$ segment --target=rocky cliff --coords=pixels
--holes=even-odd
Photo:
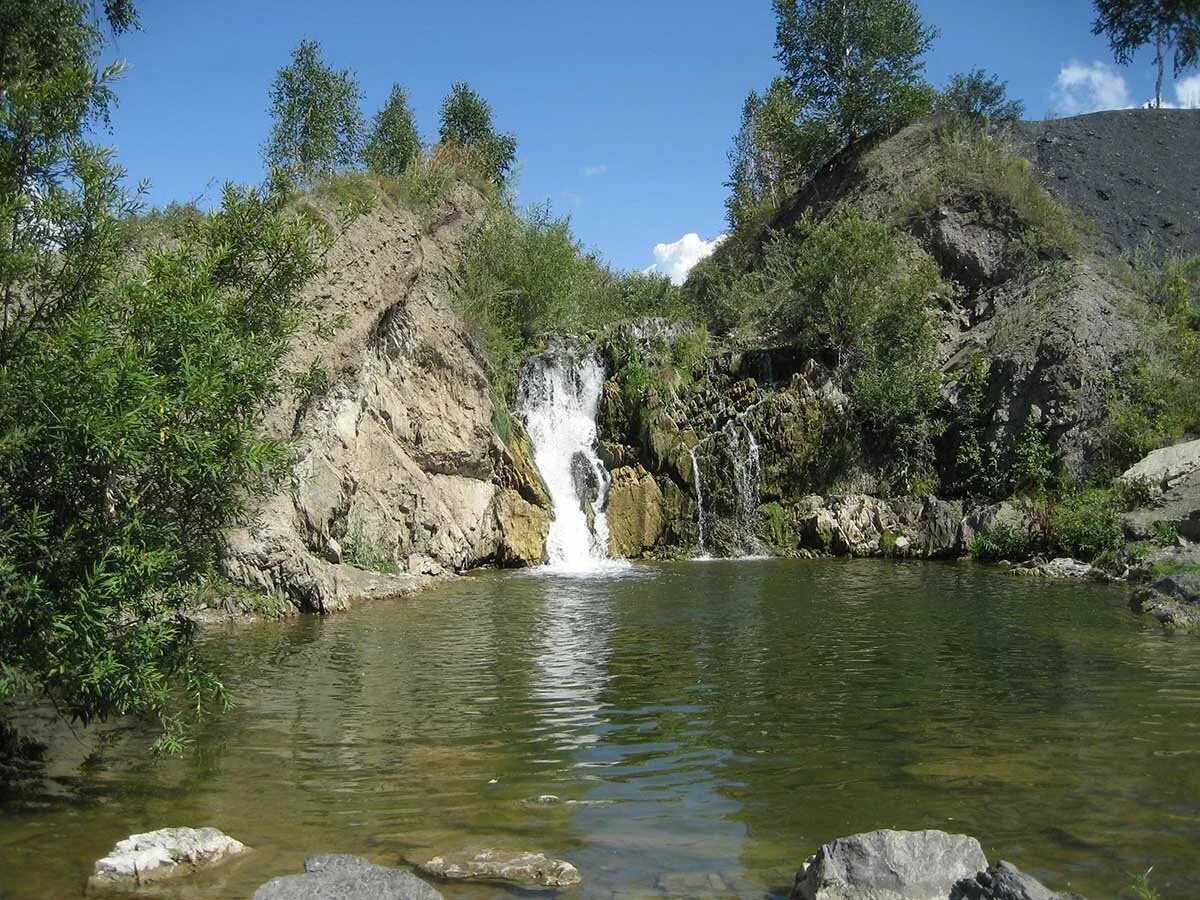
[[[541,561],[549,519],[548,502],[530,456],[528,440],[514,423],[506,443],[496,428],[510,423],[491,390],[487,370],[452,303],[464,240],[481,213],[483,201],[472,189],[461,185],[442,200],[430,219],[389,201],[353,219],[328,253],[325,274],[307,288],[301,305],[307,321],[294,340],[286,365],[294,386],[265,423],[269,433],[294,441],[295,459],[291,481],[261,507],[251,526],[229,535],[223,564],[231,578],[250,587],[283,594],[300,610],[322,612],[342,608],[357,598],[406,594],[432,577],[490,563],[522,565]],[[307,198],[305,210],[333,227],[337,216],[331,205]]]

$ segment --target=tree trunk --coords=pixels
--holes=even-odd
[[[1156,55],[1155,59],[1156,69],[1155,102],[1155,109],[1161,109],[1162,103],[1162,88],[1164,76],[1163,30],[1160,26],[1156,31],[1155,39]]]

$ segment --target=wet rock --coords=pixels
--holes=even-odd
[[[1200,631],[1200,570],[1163,576],[1134,594],[1130,603],[1132,610],[1138,613],[1151,615],[1165,627],[1175,630]]]
[[[612,554],[618,557],[635,558],[656,547],[665,529],[663,493],[656,480],[641,465],[631,467],[622,467],[613,472],[606,513],[609,528]]]
[[[1067,557],[1059,557],[1046,562],[1042,561],[1035,561],[1027,565],[1012,567],[1011,573],[1018,576],[1060,579],[1084,579],[1100,577],[1096,568],[1086,563]]]
[[[977,875],[956,885],[950,900],[1084,900],[1081,895],[1071,892],[1056,892],[1049,889],[1036,879],[1020,870],[1010,863],[1002,861]]]
[[[252,896],[252,900],[442,900],[442,894],[420,879],[404,870],[376,865],[361,857],[348,855],[321,855],[309,857],[305,864],[305,873],[278,877],[259,887]]]
[[[448,881],[479,881],[538,887],[567,887],[580,883],[581,875],[570,862],[551,858],[541,853],[519,852],[506,852],[488,849],[472,854],[437,856],[414,867],[424,875]]]
[[[563,803],[561,798],[556,795],[550,794],[541,794],[526,799],[522,801],[522,805],[533,808],[557,806]]]
[[[247,848],[242,843],[212,827],[194,828],[181,827],[161,829],[131,836],[115,844],[108,855],[96,862],[88,883],[91,888],[111,887],[125,888],[191,872],[228,856],[243,853]]]
[[[988,868],[988,862],[978,841],[966,835],[954,835],[935,830],[917,831],[882,830],[837,839],[824,845],[797,875],[792,897],[802,900],[947,900],[957,882],[971,878]]]

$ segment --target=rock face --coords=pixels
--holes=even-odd
[[[430,576],[459,571],[487,562],[521,566],[542,561],[549,505],[529,454],[528,440],[515,422],[503,440],[495,423],[507,421],[505,411],[496,409],[486,368],[474,350],[467,328],[451,307],[460,248],[481,204],[471,190],[461,186],[444,202],[436,225],[428,228],[409,212],[385,206],[357,218],[330,252],[326,273],[307,288],[301,304],[314,317],[294,340],[285,367],[309,387],[292,391],[265,423],[269,435],[291,438],[297,445],[292,483],[262,505],[254,525],[229,536],[223,564],[229,576],[248,586],[281,593],[302,611],[330,611],[361,597],[399,595],[425,584]]]
[[[796,518],[800,546],[828,553],[857,556],[889,555],[931,558],[957,556],[962,550],[962,506],[932,498],[905,498],[890,502],[860,493],[828,498],[812,495],[803,498],[796,506]]]
[[[1130,537],[1141,540],[1155,537],[1155,530],[1164,526],[1173,527],[1180,537],[1191,541],[1200,542],[1200,470],[1193,470],[1170,484],[1150,506],[1130,512],[1124,518],[1125,530]]]
[[[1168,575],[1159,578],[1148,586],[1138,590],[1131,599],[1131,607],[1135,612],[1151,615],[1167,628],[1191,631],[1200,630],[1200,567],[1196,570]]]
[[[180,827],[163,829],[135,835],[118,842],[106,856],[96,862],[88,883],[91,888],[126,888],[193,871],[200,867],[214,863],[228,856],[242,853],[247,849],[242,843],[211,827],[195,828]]]
[[[641,465],[620,467],[613,471],[606,512],[610,533],[611,551],[614,556],[629,558],[640,557],[657,546],[665,530],[663,493],[657,482]]]
[[[883,830],[837,839],[824,845],[797,875],[792,897],[802,900],[1084,900],[1076,894],[1054,892],[1006,861],[990,867],[977,839],[964,835],[954,835],[932,829],[919,832]]]
[[[415,866],[422,874],[447,881],[476,881],[493,882],[523,886],[568,887],[580,883],[581,877],[577,869],[568,862],[548,857],[540,853],[509,853],[488,849],[472,855],[438,856]]]
[[[948,900],[956,883],[987,869],[988,862],[977,840],[971,837],[932,830],[915,832],[883,830],[837,839],[823,846],[798,874],[792,896],[801,900]]]
[[[375,865],[361,857],[346,855],[323,855],[309,857],[305,864],[305,873],[275,878],[258,888],[253,895],[252,900],[441,900],[442,894],[423,881],[407,871]]]

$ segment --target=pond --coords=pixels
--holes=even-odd
[[[794,871],[820,844],[836,836],[880,828],[938,828],[977,835],[991,859],[1007,858],[1054,887],[1109,898],[1149,865],[1163,897],[1200,896],[1200,638],[1166,634],[1131,617],[1123,590],[1096,585],[1036,582],[970,564],[768,560],[635,565],[592,577],[557,577],[535,572],[491,573],[454,580],[407,601],[370,603],[344,615],[242,626],[204,639],[237,700],[236,709],[201,726],[188,753],[160,761],[145,754],[153,732],[125,725],[79,765],[55,772],[45,791],[0,806],[0,898],[78,898],[92,862],[123,835],[170,825],[214,825],[252,846],[253,853],[158,891],[176,898],[244,898],[271,876],[297,871],[311,852],[352,852],[385,863],[486,846],[541,851],[572,861],[585,879],[572,896],[786,896]],[[447,897],[497,897],[492,886],[446,886]],[[552,806],[526,802],[544,793],[560,797]]]

